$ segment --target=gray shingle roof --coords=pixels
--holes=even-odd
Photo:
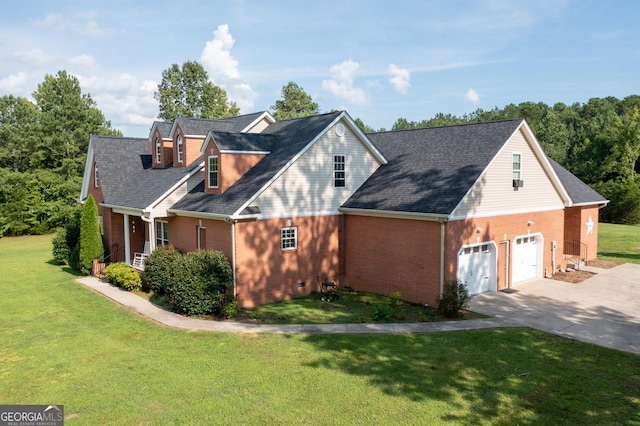
[[[97,167],[105,204],[137,209],[144,209],[159,198],[182,178],[189,174],[193,167],[180,168],[152,169],[151,164],[150,141],[146,138],[135,138],[100,136],[92,135],[89,142],[92,146]],[[201,164],[201,159],[193,164]]]
[[[609,202],[598,193],[562,166],[549,157],[549,160],[551,164],[574,204],[601,204]]]
[[[216,132],[212,131],[210,133],[213,137],[217,145],[220,150],[239,151],[249,151],[260,152],[271,151],[274,144],[277,139],[276,135],[260,133],[236,133]]]
[[[240,132],[265,112],[259,112],[250,114],[219,119],[176,118],[175,122],[179,124],[185,135],[194,135],[205,136],[209,131],[232,132]]]
[[[276,122],[267,127],[261,134],[266,135],[271,135],[274,139],[270,154],[265,157],[222,194],[208,194],[204,192],[204,185],[201,184],[176,203],[171,209],[175,210],[226,215],[234,214],[244,204],[271,179],[297,154],[343,112],[334,112],[326,114]]]
[[[155,126],[159,131],[162,138],[169,138],[170,132],[173,125],[173,122],[163,121],[157,121],[153,123],[152,128]]]
[[[446,215],[451,213],[508,139],[521,124],[523,120],[504,120],[491,122],[368,134],[369,138],[389,161],[386,165],[381,166],[342,206],[350,208]]]

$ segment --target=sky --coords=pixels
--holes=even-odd
[[[213,83],[223,88],[244,114],[267,110],[280,98],[282,87],[294,81],[318,102],[321,112],[344,110],[375,129],[390,129],[399,117],[416,122],[441,113],[459,115],[528,101],[548,104],[586,102],[593,97],[640,95],[640,0],[571,0],[344,0],[302,1],[198,0],[166,1],[23,0],[4,4],[0,16],[0,96],[11,95],[33,99],[32,94],[47,75],[55,75],[62,70],[77,77],[84,93],[88,93],[113,127],[132,137],[146,137],[160,110],[154,96],[166,68],[196,60],[204,66]]]

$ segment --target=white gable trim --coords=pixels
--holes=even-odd
[[[83,176],[83,180],[79,200],[82,204],[88,196],[88,190],[90,182],[91,171],[94,158],[94,152],[93,143],[90,139],[90,141],[85,162],[85,166]]]
[[[272,124],[276,122],[275,118],[267,111],[264,111],[262,114],[247,126],[240,131],[241,133],[245,133],[250,131],[254,126],[264,119],[266,119]]]
[[[251,204],[288,169],[304,154],[339,121],[344,119],[346,123],[358,136],[363,144],[369,149],[378,161],[385,165],[388,161],[363,133],[353,121],[347,113],[343,112],[320,132],[302,149],[289,161],[270,179],[243,204],[232,216],[239,216],[241,212]]]
[[[167,197],[177,189],[183,184],[191,177],[198,172],[204,169],[204,162],[202,162],[179,180],[168,190],[159,197],[143,210],[146,214],[150,214],[153,209]]]

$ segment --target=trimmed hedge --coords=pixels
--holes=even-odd
[[[221,315],[224,306],[230,299],[227,295],[227,290],[231,288],[233,280],[231,266],[225,255],[218,251],[205,250],[183,254],[171,247],[167,248],[160,247],[153,251],[145,262],[145,274],[150,289],[160,295],[167,295],[176,312],[188,315]]]
[[[107,266],[104,272],[106,280],[110,283],[118,286],[130,291],[140,291],[142,288],[142,280],[139,273],[127,264],[123,262],[121,263],[113,263]]]

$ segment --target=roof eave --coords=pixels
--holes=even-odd
[[[410,212],[396,211],[372,209],[341,207],[339,209],[340,213],[362,216],[371,216],[389,218],[393,218],[417,220],[435,221],[440,222],[445,222],[449,220],[449,215],[445,214],[432,213]]]

